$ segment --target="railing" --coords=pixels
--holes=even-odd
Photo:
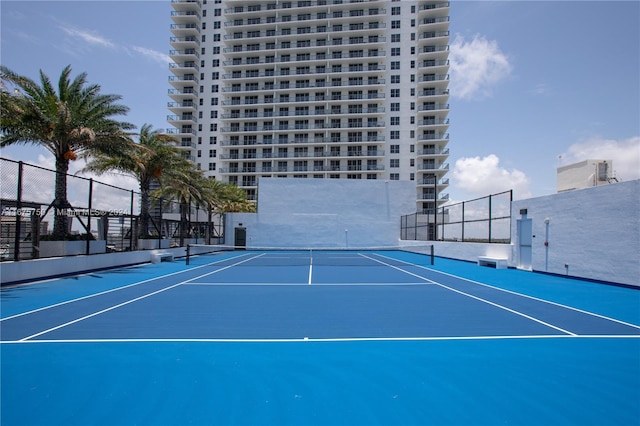
[[[142,217],[140,213],[141,194],[133,190],[119,187],[92,179],[67,174],[67,205],[61,207],[54,199],[54,183],[57,171],[8,159],[0,158],[0,176],[2,183],[0,190],[0,261],[10,260],[14,261],[72,254],[90,254],[129,251],[145,249],[183,246],[194,239],[206,243],[219,243],[223,236],[223,216],[191,204],[150,198],[149,214]],[[56,217],[66,216],[67,227],[65,241],[52,241],[51,227]],[[147,227],[146,232],[141,232],[145,222]],[[144,234],[144,238],[137,237]]]
[[[401,217],[401,239],[408,240],[420,240],[429,241],[433,240],[467,242],[511,243],[511,216],[512,190],[499,193],[476,199],[444,206],[438,209],[426,209],[421,212],[415,213]],[[435,200],[435,194],[424,194],[423,199]],[[439,200],[448,199],[448,194],[444,194]]]

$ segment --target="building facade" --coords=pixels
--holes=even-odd
[[[170,102],[168,120],[184,154],[208,175],[224,182],[235,183],[246,191],[250,199],[256,199],[258,181],[261,177],[406,180],[416,182],[416,210],[427,212],[446,202],[448,142],[449,3],[430,0],[399,1],[325,0],[172,0]]]
[[[591,159],[563,166],[557,168],[557,192],[562,192],[610,184],[619,182],[613,170],[613,164],[612,160],[595,160]]]

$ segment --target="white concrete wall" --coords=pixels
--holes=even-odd
[[[228,214],[225,226],[225,244],[234,244],[234,228],[241,226],[247,228],[247,245],[255,247],[348,247],[397,246],[399,242],[401,216],[415,212],[415,185],[408,181],[305,179],[288,179],[264,178],[259,181],[257,214]]]
[[[128,265],[150,262],[152,254],[158,252],[170,252],[176,257],[184,256],[187,250],[183,247],[173,249],[151,250],[90,255],[85,255],[27,260],[17,262],[13,261],[4,262],[0,263],[0,282],[4,285],[22,281],[33,280],[97,270],[98,269],[113,268]]]
[[[508,244],[484,243],[468,243],[440,241],[428,241],[429,244],[434,243],[434,248],[435,256],[444,257],[454,259],[476,262],[479,256],[485,256],[502,259],[507,259],[508,265],[513,267],[512,252],[512,245]]]
[[[411,181],[370,181],[314,179],[261,179],[257,213],[228,214],[226,218],[226,244],[233,244],[234,228],[241,226],[247,228],[247,245],[255,247],[361,247],[435,244],[435,255],[475,262],[478,256],[490,256],[508,259],[509,266],[517,267],[520,258],[517,225],[521,209],[527,209],[527,218],[532,220],[531,266],[533,270],[631,285],[640,286],[640,180],[584,189],[512,202],[512,244],[400,241],[400,216],[414,213],[415,188]],[[1,263],[0,278],[3,284],[130,264],[149,262],[153,251],[140,251]],[[185,255],[185,248],[161,250],[173,252],[176,257]],[[545,218],[549,218],[549,240],[545,247]]]
[[[519,213],[521,209],[527,209],[527,218],[532,219],[532,270],[541,271],[640,286],[640,180],[636,180],[566,192],[530,199],[514,201],[512,205],[512,242],[513,250],[512,259],[519,260],[519,241],[517,233],[517,221],[523,217]],[[546,226],[544,220],[549,219],[548,246],[545,246]]]

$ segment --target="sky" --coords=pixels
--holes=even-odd
[[[556,193],[556,170],[559,166],[589,159],[611,160],[617,177],[623,181],[640,179],[640,1],[453,1],[450,10],[450,93],[449,188],[445,191],[454,203],[513,189],[516,200]],[[73,76],[86,71],[89,83],[100,84],[103,93],[122,95],[121,102],[131,109],[123,119],[138,126],[148,122],[156,129],[167,129],[169,75],[170,1],[58,1],[0,0],[0,62],[11,70],[37,80],[41,69],[55,82],[65,66],[72,65]],[[0,156],[53,168],[53,158],[42,148],[21,145],[0,149]],[[101,175],[100,181],[135,188],[134,181]],[[82,166],[74,163],[71,172]]]

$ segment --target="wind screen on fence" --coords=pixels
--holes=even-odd
[[[407,264],[403,261],[385,257],[385,255],[394,252],[407,252],[422,255],[414,259],[413,263],[424,265],[432,265],[434,256],[432,245],[423,245],[407,247],[390,246],[386,247],[355,247],[351,248],[311,247],[306,248],[284,247],[257,247],[241,248],[232,246],[220,245],[189,244],[187,248],[186,265],[201,265],[215,262],[216,265],[253,266],[367,266],[385,266]],[[232,251],[234,256],[221,256],[217,260],[215,254],[227,254]]]

